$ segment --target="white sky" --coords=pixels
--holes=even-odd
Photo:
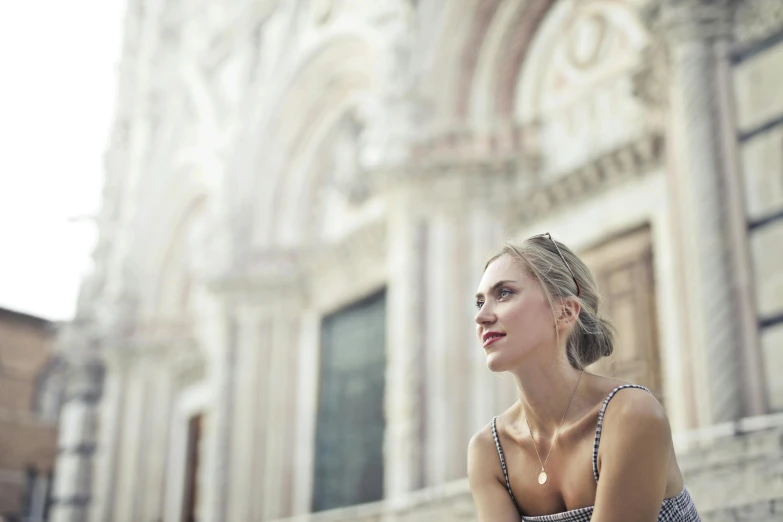
[[[56,320],[68,319],[73,316],[80,279],[90,268],[90,255],[96,239],[95,227],[90,220],[75,221],[71,218],[95,214],[99,208],[103,171],[103,157],[114,112],[117,64],[120,51],[125,0],[84,0],[73,2],[58,0],[0,1],[0,197],[0,306]]]

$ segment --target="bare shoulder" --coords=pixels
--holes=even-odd
[[[476,479],[480,480],[490,478],[495,479],[495,469],[500,467],[496,446],[490,423],[473,435],[468,446],[468,472],[471,483]]]
[[[628,442],[628,448],[643,452],[651,446],[672,447],[670,424],[663,407],[653,395],[645,390],[636,388],[628,388],[620,391],[614,396],[607,406],[602,425],[602,448],[612,448],[615,442],[619,443]]]
[[[654,520],[661,509],[661,503],[667,494],[673,495],[682,489],[682,478],[676,466],[669,422],[662,406],[653,395],[643,389],[627,388],[618,392],[608,404],[603,421],[598,460],[600,478],[596,495],[594,519],[607,520]]]
[[[666,415],[662,405],[650,392],[640,388],[626,388],[621,390],[612,398],[607,407],[607,415],[611,409],[613,418],[626,418],[630,419],[651,417],[661,419],[666,419]]]
[[[508,493],[502,480],[502,471],[490,423],[471,438],[468,449],[468,478],[476,509],[478,522],[519,522],[519,514]]]

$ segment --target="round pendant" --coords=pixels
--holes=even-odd
[[[539,474],[538,479],[538,483],[542,485],[546,483],[547,479],[547,475],[546,472],[543,471]]]

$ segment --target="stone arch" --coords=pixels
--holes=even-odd
[[[174,166],[173,171],[160,187],[155,200],[148,206],[158,210],[147,216],[140,230],[144,231],[145,237],[136,240],[144,252],[139,281],[143,284],[139,294],[142,317],[169,318],[174,316],[181,317],[187,314],[187,289],[191,278],[185,265],[190,262],[191,247],[189,243],[194,225],[206,215],[208,202],[214,195],[199,172],[208,166],[189,163]],[[182,298],[173,298],[176,294]]]
[[[426,34],[420,34],[419,38],[423,43],[423,48],[417,49],[421,70],[427,71],[419,87],[426,101],[428,113],[433,117],[431,123],[436,126],[453,123],[459,113],[465,93],[461,86],[469,74],[464,71],[470,70],[472,59],[468,43],[477,39],[482,30],[475,27],[475,16],[466,16],[466,13],[479,13],[480,0],[466,0],[458,2],[432,2],[438,9],[436,26],[426,26]],[[435,8],[431,7],[425,15],[428,22],[435,16]],[[482,19],[490,15],[483,14]]]
[[[556,4],[542,23],[531,44],[514,86],[513,117],[521,125],[532,124],[538,126],[544,171],[564,172],[591,157],[619,146],[648,131],[644,113],[633,93],[633,74],[638,68],[649,37],[639,17],[639,0],[566,0]],[[562,145],[569,142],[569,147],[564,151]]]
[[[443,38],[458,38],[462,46],[459,52],[458,73],[455,77],[454,114],[457,120],[486,121],[496,117],[501,118],[508,117],[512,112],[515,80],[524,61],[530,44],[541,22],[553,4],[555,0],[485,0],[466,7],[460,4],[461,17],[470,19],[470,26],[467,30],[446,32]],[[472,10],[472,16],[463,17],[465,10]]]
[[[464,120],[468,115],[474,74],[477,66],[480,50],[493,19],[503,0],[487,0],[475,3],[473,13],[471,17],[471,27],[460,54],[459,75],[456,86],[457,90],[455,112],[457,120]]]
[[[172,218],[173,226],[167,234],[169,238],[167,242],[161,246],[159,266],[152,298],[152,304],[156,317],[167,317],[179,319],[187,314],[190,293],[193,283],[193,275],[188,264],[188,258],[191,253],[189,246],[192,225],[203,212],[206,201],[206,196],[198,196],[184,203],[183,208],[178,209]]]
[[[311,156],[332,124],[351,107],[379,95],[379,79],[377,75],[379,55],[373,38],[358,34],[337,34],[314,48],[292,75],[282,95],[276,99],[275,110],[268,117],[265,131],[261,135],[262,145],[257,153],[263,172],[256,172],[255,189],[251,192],[260,199],[254,202],[256,209],[253,214],[254,240],[255,245],[283,246],[294,238],[304,235],[296,217],[302,202],[311,200],[313,188],[307,177],[309,169],[296,167],[305,159]]]
[[[525,1],[505,0],[498,8],[481,46],[479,58],[471,84],[470,114],[473,121],[479,123],[495,120],[513,120],[513,108],[516,80],[527,57],[530,46],[541,24],[554,4],[554,0],[529,0]]]

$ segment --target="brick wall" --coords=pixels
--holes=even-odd
[[[0,516],[19,514],[23,508],[28,469],[32,468],[41,473],[50,473],[53,469],[57,445],[57,427],[52,421],[39,418],[35,410],[36,398],[40,377],[51,360],[51,350],[55,331],[54,324],[49,321],[0,308]]]

